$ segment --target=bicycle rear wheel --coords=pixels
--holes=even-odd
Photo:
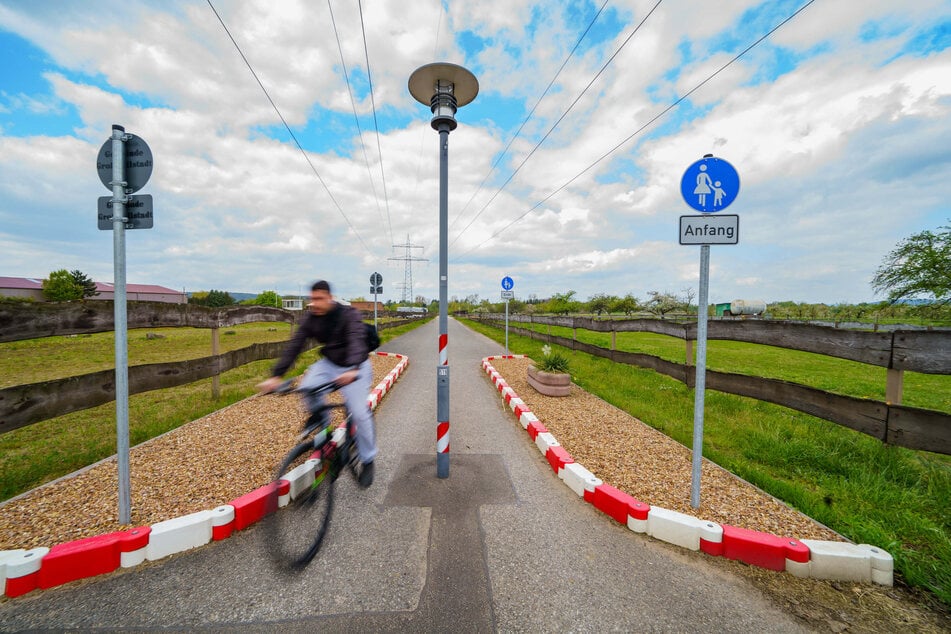
[[[315,467],[313,480],[307,486],[308,477],[303,481],[304,487],[295,492],[292,486],[292,498],[286,507],[280,508],[268,518],[267,544],[271,555],[278,564],[294,570],[300,570],[308,564],[318,552],[326,534],[333,508],[333,487],[332,460],[324,459]],[[314,450],[312,442],[308,441],[293,448],[287,455],[277,471],[275,480],[292,478],[299,473],[295,469],[308,469],[299,466]]]

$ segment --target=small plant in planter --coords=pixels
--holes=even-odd
[[[543,356],[542,360],[528,367],[528,382],[539,393],[549,396],[569,396],[571,382],[569,372],[569,360],[565,355],[551,350],[550,346],[546,345],[542,347]]]

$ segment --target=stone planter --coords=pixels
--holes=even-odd
[[[529,385],[541,394],[549,396],[568,396],[570,392],[571,381],[569,373],[550,373],[539,370],[533,365],[528,366],[528,375],[527,377]]]

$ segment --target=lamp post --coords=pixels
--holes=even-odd
[[[448,342],[448,134],[458,126],[455,117],[458,108],[471,102],[478,93],[479,85],[474,75],[463,67],[449,63],[432,63],[416,69],[409,78],[408,88],[412,96],[419,102],[429,106],[432,113],[431,125],[439,134],[440,176],[439,213],[439,338],[438,342],[439,358],[437,369],[437,427],[436,456],[437,478],[449,478],[449,370],[447,346]]]

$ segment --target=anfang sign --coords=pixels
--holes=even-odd
[[[679,244],[684,245],[733,245],[738,244],[739,230],[739,216],[735,214],[714,214],[702,216],[680,216],[680,227]]]

